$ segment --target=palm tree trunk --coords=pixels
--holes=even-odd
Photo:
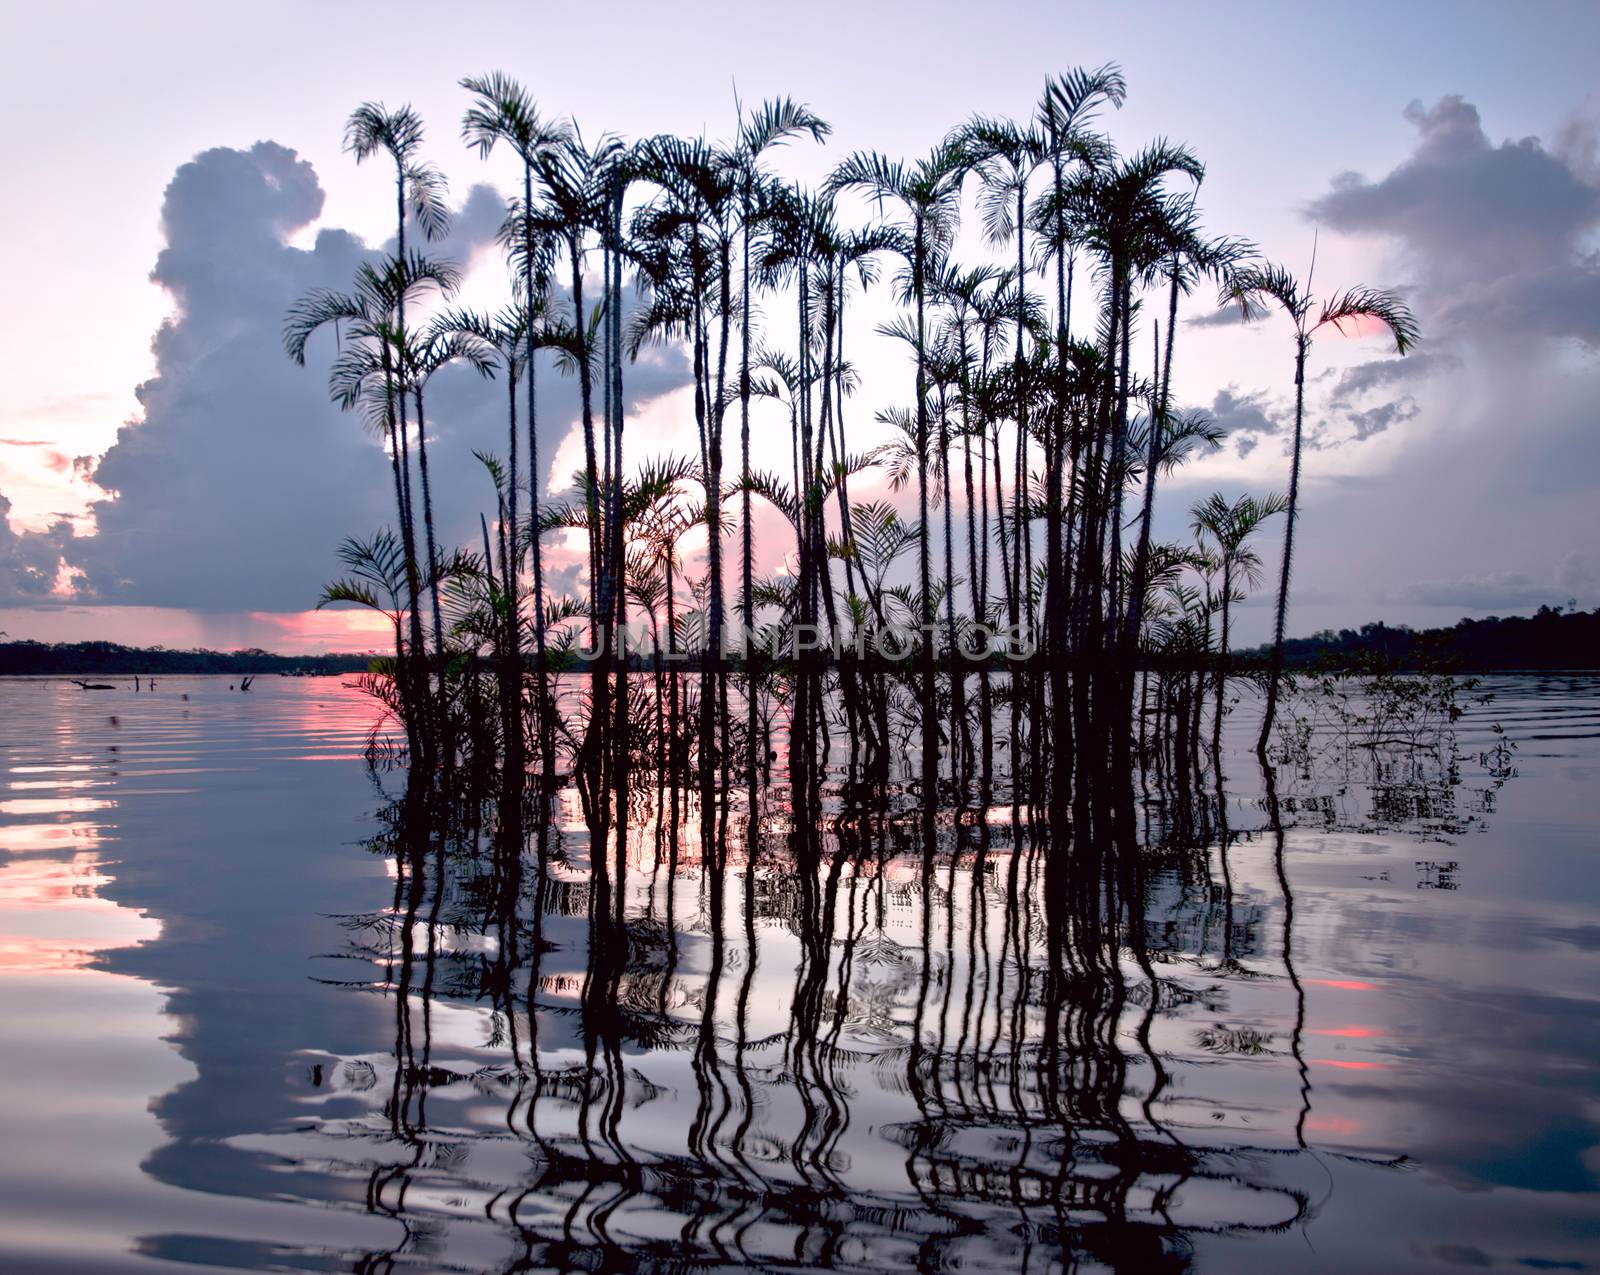
[[[833,413],[837,437],[834,446],[837,469],[837,498],[841,522],[841,538],[847,546],[854,546],[854,540],[848,490],[847,458],[843,412],[845,391],[844,380],[845,355],[844,346],[844,314],[847,290],[844,269],[841,264],[836,283],[836,298],[832,291],[836,335],[834,365],[835,388]],[[844,558],[847,592],[854,593],[856,588],[854,555],[851,551]]]
[[[749,219],[751,215],[749,181],[747,175],[741,201],[741,348],[740,352],[741,530],[741,608],[744,638],[740,645],[744,653],[746,674],[746,768],[748,816],[754,825],[756,813],[756,745],[757,723],[756,652],[749,639],[755,630],[753,591],[753,543],[750,453],[750,414],[751,308]]]
[[[951,695],[952,729],[950,733],[953,777],[959,782],[959,770],[965,763],[965,753],[959,746],[966,733],[964,682],[961,666],[961,653],[957,639],[955,611],[953,491],[950,480],[948,415],[949,405],[945,395],[941,390],[939,435],[940,463],[944,518],[944,560],[945,610],[948,671]]]
[[[401,367],[390,369],[385,353],[386,378],[392,370],[397,379],[393,399],[398,407],[398,426],[404,494],[402,517],[402,541],[407,559],[407,581],[410,605],[410,624],[413,664],[421,683],[417,691],[419,698],[412,711],[421,712],[427,698],[429,682],[420,611],[420,580],[416,560],[413,509],[410,490],[410,473],[407,438],[408,428],[404,362],[406,346],[405,325],[405,291],[403,285],[398,294],[395,344],[398,348]],[[397,258],[403,283],[405,255],[405,220],[404,175],[401,171],[397,176]]]
[[[426,445],[426,431],[423,390],[420,383],[415,387],[414,394],[417,418],[418,457],[423,503],[425,539],[430,571],[428,584],[432,611],[432,623],[436,658],[443,660],[444,650],[438,577],[439,563],[436,546],[431,498],[431,490]],[[440,674],[442,691],[443,670],[441,665]]]
[[[1170,404],[1171,374],[1179,284],[1176,258],[1170,290],[1164,366],[1161,370],[1158,406],[1149,427],[1141,520],[1124,642],[1130,656],[1136,654],[1143,609],[1152,531],[1152,520],[1161,438]]]
[[[925,867],[931,865],[935,835],[934,807],[937,803],[937,729],[932,630],[928,486],[927,482],[928,442],[925,290],[925,226],[920,214],[916,221],[913,274],[916,314],[916,434],[919,514],[918,558],[921,642],[922,799],[925,806],[921,823]]]
[[[1030,629],[1033,625],[1031,524],[1029,506],[1027,391],[1025,385],[1025,361],[1024,338],[1026,309],[1025,206],[1026,181],[1019,183],[1017,193],[1017,250],[1018,310],[1015,358],[1018,396],[1016,470],[1015,542],[1019,550],[1016,566],[1019,579],[1019,601],[1024,609]]]
[[[1004,587],[1008,621],[1014,631],[1019,623],[1019,612],[1017,596],[1013,586],[1014,576],[1011,563],[1011,551],[1007,528],[1007,513],[1004,500],[1003,469],[998,422],[991,437],[996,519],[998,531],[1002,581]]]
[[[598,469],[595,440],[591,370],[591,353],[587,339],[587,325],[583,302],[581,230],[568,236],[574,315],[574,338],[577,348],[577,361],[585,455],[585,504],[588,523],[590,569],[590,615],[591,645],[598,639],[600,616],[598,609],[600,584],[601,532],[598,505]]]
[[[1213,753],[1220,756],[1220,740],[1224,710],[1225,684],[1228,670],[1230,634],[1229,630],[1231,595],[1231,556],[1224,547],[1223,568],[1223,592],[1220,611],[1220,630],[1217,656],[1215,708],[1212,739]]]
[[[1295,371],[1296,399],[1290,482],[1287,501],[1285,534],[1274,626],[1274,636],[1263,719],[1256,750],[1264,757],[1274,723],[1284,659],[1283,649],[1287,606],[1291,575],[1294,532],[1298,509],[1298,488],[1301,471],[1305,366],[1309,343],[1303,334],[1297,337],[1297,349]]]

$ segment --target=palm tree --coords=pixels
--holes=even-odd
[[[358,269],[354,291],[345,294],[332,289],[314,289],[292,306],[284,325],[284,344],[287,355],[303,368],[310,337],[328,324],[341,332],[341,351],[329,376],[332,395],[343,409],[361,408],[387,438],[394,483],[398,524],[405,558],[412,657],[421,661],[425,651],[420,618],[421,575],[417,568],[405,409],[405,367],[397,318],[406,300],[434,291],[448,295],[458,286],[460,275],[453,267],[413,254],[388,259],[381,268],[366,262]]]
[[[1133,651],[1140,628],[1145,579],[1148,569],[1157,478],[1162,468],[1156,453],[1170,431],[1172,368],[1179,296],[1189,294],[1201,278],[1227,279],[1254,250],[1244,241],[1231,238],[1208,238],[1201,233],[1194,216],[1196,191],[1168,216],[1160,218],[1151,229],[1167,241],[1168,250],[1151,269],[1152,277],[1164,277],[1169,285],[1164,357],[1156,372],[1158,382],[1149,402],[1153,425],[1148,431],[1139,537],[1134,560],[1124,641],[1127,649]]]
[[[436,652],[444,649],[437,582],[441,559],[436,543],[426,442],[425,387],[431,377],[449,363],[464,359],[485,375],[492,373],[492,363],[481,343],[468,333],[450,331],[431,323],[419,333],[412,333],[403,348],[393,341],[398,332],[386,333],[392,339],[378,350],[367,343],[353,343],[338,356],[330,372],[330,384],[335,400],[347,409],[365,402],[370,414],[377,416],[388,410],[390,382],[397,397],[409,393],[417,415],[418,462],[423,502],[424,524]],[[390,286],[397,295],[417,291],[396,283]]]
[[[926,306],[929,277],[951,249],[959,224],[961,187],[971,161],[958,139],[946,139],[928,156],[909,165],[874,152],[859,152],[846,159],[828,179],[829,191],[858,190],[880,204],[889,200],[898,203],[907,224],[903,252],[909,269],[901,290],[913,302],[915,317],[915,396],[918,498],[918,568],[924,639],[921,646],[922,680],[922,735],[924,800],[934,801],[937,760],[932,629],[933,616],[927,612],[932,599],[928,514],[928,350]],[[931,853],[932,823],[926,820],[924,853]]]
[[[1086,245],[1103,259],[1108,286],[1106,309],[1107,396],[1102,398],[1091,474],[1105,486],[1092,503],[1081,549],[1098,581],[1102,561],[1112,569],[1110,614],[1118,614],[1118,600],[1128,594],[1120,575],[1124,458],[1132,384],[1129,366],[1135,285],[1158,263],[1167,259],[1175,237],[1174,230],[1189,202],[1165,188],[1168,178],[1179,175],[1199,183],[1205,169],[1187,148],[1160,141],[1125,159],[1114,158],[1073,178],[1066,186],[1066,197],[1075,211]],[[1101,557],[1107,532],[1110,539],[1109,553]],[[1099,606],[1090,615],[1098,629]]]
[[[725,749],[729,728],[723,660],[725,610],[722,499],[723,430],[728,402],[726,374],[732,315],[733,221],[737,211],[737,174],[727,155],[701,141],[658,136],[638,144],[633,155],[634,173],[658,187],[658,194],[634,216],[633,233],[640,277],[652,290],[651,305],[636,320],[630,343],[635,353],[643,340],[670,335],[689,338],[695,378],[694,404],[704,486],[707,533],[707,642],[703,653],[699,726],[702,833],[712,843],[715,763],[719,735]],[[721,883],[714,877],[713,908],[720,915]],[[717,353],[712,355],[713,323]]]
[[[1074,160],[1096,163],[1106,148],[1084,128],[1105,102],[1120,108],[1126,92],[1121,70],[1111,63],[1091,72],[1078,69],[1048,80],[1030,126],[977,116],[958,132],[962,143],[977,168],[982,185],[979,201],[987,240],[999,246],[1014,244],[1018,301],[1013,359],[1019,384],[1026,358],[1027,276],[1030,268],[1026,239],[1031,220],[1044,235],[1046,261],[1053,255],[1057,266],[1057,371],[1064,375],[1065,346],[1070,330],[1070,281],[1061,268],[1068,254],[1067,218],[1062,198],[1066,169]],[[1024,513],[1029,507],[1027,453],[1029,430],[1025,396],[1019,396],[1014,476],[1013,535],[1017,547],[1009,592],[1015,605],[1022,591],[1020,583],[1031,575],[1032,549]],[[1031,175],[1048,164],[1056,200],[1044,200],[1029,217],[1028,192]],[[1056,465],[1047,457],[1047,471],[1056,473]]]
[[[520,711],[522,678],[520,631],[522,616],[515,584],[520,556],[520,531],[514,519],[515,483],[501,482],[499,468],[480,454],[480,458],[495,478],[500,508],[500,581],[498,590],[490,589],[491,599],[501,603],[492,614],[493,649],[501,656],[498,683],[502,729],[506,739],[504,769],[512,781],[510,796],[514,799],[525,765]],[[528,339],[533,325],[526,305],[512,304],[493,316],[459,309],[439,316],[434,322],[441,331],[468,335],[492,350],[506,376],[508,439],[513,457],[516,450],[518,382],[527,363]],[[547,719],[547,677],[541,590],[536,588],[532,625],[538,657],[538,724],[541,768],[547,780],[553,769],[553,726]],[[491,581],[494,577],[494,560],[484,522],[485,570]],[[538,522],[530,522],[529,538],[537,556],[539,541]]]
[[[863,291],[877,281],[878,273],[875,258],[879,253],[896,250],[902,246],[903,236],[893,228],[874,223],[858,229],[845,231],[821,245],[828,253],[825,269],[827,296],[824,308],[833,311],[834,383],[832,412],[835,431],[833,458],[836,465],[842,465],[846,457],[844,406],[847,394],[855,391],[857,380],[845,353],[845,320],[850,289],[849,274],[852,268]],[[848,583],[854,572],[854,560],[848,549],[853,538],[853,519],[846,471],[839,473],[838,498],[842,534],[847,551],[844,559]]]
[[[1050,169],[1050,186],[1036,202],[1030,220],[1042,243],[1044,263],[1053,261],[1056,273],[1058,358],[1063,366],[1071,333],[1071,305],[1074,232],[1065,197],[1069,165],[1097,166],[1107,153],[1107,143],[1087,128],[1097,111],[1106,103],[1119,110],[1126,98],[1126,84],[1120,68],[1112,62],[1091,71],[1078,68],[1048,79],[1035,111],[1034,130],[1040,139],[1042,154]]]
[[[618,140],[604,136],[592,150],[576,136],[539,154],[537,166],[546,202],[540,218],[565,247],[570,274],[572,316],[570,328],[572,358],[579,384],[585,460],[584,479],[586,503],[590,513],[590,591],[592,636],[597,637],[602,621],[599,608],[603,560],[603,527],[599,502],[600,472],[596,449],[593,404],[593,364],[599,315],[590,316],[584,303],[584,271],[587,259],[589,233],[599,230],[610,209],[612,170],[624,157],[624,149]]]
[[[423,503],[425,536],[428,558],[435,651],[442,657],[445,650],[438,587],[441,560],[436,545],[426,440],[425,387],[432,377],[451,363],[466,362],[485,377],[492,376],[495,364],[493,348],[472,334],[455,331],[430,323],[425,329],[408,339],[405,346],[404,383],[411,393],[417,416],[418,456]]]
[[[462,119],[461,138],[485,158],[503,141],[522,163],[522,195],[511,207],[502,235],[520,283],[522,312],[529,317],[540,311],[547,293],[552,255],[552,238],[534,203],[534,174],[553,153],[571,140],[571,130],[565,123],[545,121],[528,91],[508,76],[496,71],[486,76],[465,78],[459,83],[476,99]],[[529,488],[529,525],[536,529],[540,523],[539,500],[543,480],[538,459],[535,322],[525,320],[521,325],[524,347],[522,363],[527,375],[526,400]],[[534,632],[542,763],[547,777],[554,771],[549,759],[554,743],[546,712],[548,693],[544,625],[535,621]],[[508,449],[508,518],[515,536],[518,514],[518,456],[514,401]],[[530,538],[535,617],[544,612],[542,547],[536,530]],[[517,616],[517,571],[521,554],[514,554],[506,585],[512,615]],[[510,657],[520,666],[518,625],[512,624]]]
[[[983,297],[1002,277],[1002,271],[993,266],[981,266],[965,270],[947,270],[937,283],[937,300],[948,309],[940,337],[949,344],[958,376],[957,403],[962,416],[957,432],[963,444],[968,578],[970,613],[974,625],[985,621],[986,598],[980,590],[984,582],[980,579],[972,442],[975,435],[981,444],[984,436],[980,425],[975,428],[974,378],[981,370],[978,350],[973,348],[979,322],[979,310]],[[980,453],[979,468],[984,464]]]
[[[746,122],[741,111],[737,138],[730,159],[736,173],[741,258],[740,341],[741,553],[741,618],[747,634],[754,631],[753,538],[751,515],[750,421],[752,324],[752,231],[764,214],[768,181],[761,162],[768,151],[804,133],[820,144],[829,133],[831,127],[807,107],[785,98],[766,101]],[[747,780],[753,792],[756,768],[756,693],[751,681],[746,698]]]
[[[986,240],[1001,247],[1014,242],[1018,299],[1013,354],[1014,374],[1017,382],[1013,487],[1013,541],[1015,549],[1010,590],[1014,608],[1019,602],[1023,584],[1032,574],[1031,538],[1025,512],[1029,504],[1027,459],[1029,430],[1026,395],[1021,392],[1027,355],[1026,332],[1027,295],[1026,212],[1029,177],[1046,159],[1046,138],[1040,133],[1011,122],[977,117],[957,133],[981,180],[979,200]],[[1009,618],[1014,626],[1022,617],[1015,612]]]
[[[1074,251],[1079,228],[1067,211],[1066,184],[1069,168],[1075,165],[1093,168],[1102,162],[1109,145],[1087,128],[1104,103],[1120,110],[1127,92],[1121,69],[1110,62],[1090,72],[1078,67],[1047,80],[1034,116],[1034,129],[1042,141],[1042,152],[1049,169],[1049,185],[1030,213],[1041,250],[1041,270],[1053,261],[1056,287],[1056,343],[1055,428],[1046,434],[1046,596],[1044,610],[1045,641],[1053,654],[1052,696],[1065,694],[1065,657],[1068,647],[1068,583],[1072,545],[1072,491],[1080,442],[1078,423],[1084,413],[1071,411],[1069,383],[1074,367],[1070,353]],[[1071,726],[1064,712],[1058,715],[1055,748],[1065,756]]]
[[[1315,300],[1283,266],[1265,265],[1242,268],[1234,273],[1222,289],[1219,305],[1238,304],[1247,321],[1264,316],[1270,303],[1280,306],[1293,322],[1295,333],[1295,411],[1284,540],[1265,708],[1256,750],[1264,756],[1274,722],[1283,663],[1283,648],[1302,457],[1305,370],[1314,334],[1327,326],[1344,333],[1346,326],[1375,321],[1383,325],[1393,338],[1397,353],[1404,356],[1420,335],[1411,310],[1391,291],[1360,286],[1334,295],[1317,307]]]
[[[427,241],[437,241],[449,232],[449,213],[446,205],[447,183],[438,168],[417,158],[424,137],[421,117],[407,104],[391,111],[380,102],[365,102],[356,108],[346,122],[344,145],[359,164],[381,153],[387,154],[395,166],[396,249],[393,260],[403,263],[407,260],[406,227],[409,212]],[[406,287],[394,292],[394,344],[400,349],[406,349]],[[396,402],[403,463],[406,438],[408,406],[404,392],[397,390],[393,396]]]
[[[1275,492],[1261,499],[1246,494],[1230,503],[1219,493],[1213,493],[1207,500],[1197,503],[1190,511],[1191,529],[1199,545],[1211,552],[1221,570],[1220,625],[1216,679],[1216,705],[1213,726],[1213,752],[1219,750],[1225,685],[1230,651],[1230,608],[1234,601],[1243,599],[1244,594],[1236,588],[1236,580],[1241,576],[1250,588],[1259,587],[1262,569],[1261,557],[1247,543],[1266,519],[1287,509],[1287,498]]]
[[[835,347],[844,257],[853,253],[859,266],[873,249],[870,242],[856,243],[839,228],[832,196],[774,191],[767,219],[768,229],[761,269],[769,285],[789,276],[796,280],[797,340],[794,360],[768,361],[767,368],[782,376],[783,366],[793,370],[785,379],[792,407],[796,490],[802,498],[803,522],[800,586],[804,622],[815,623],[818,600],[825,606],[830,627],[838,622],[827,546],[825,494],[834,485],[843,491],[848,469],[842,432],[836,428],[839,405],[852,380]],[[847,588],[854,588],[854,565],[849,554],[849,507],[841,505],[841,555],[845,563]],[[812,410],[813,388],[821,388],[817,413]],[[832,469],[825,464],[825,452],[832,450]]]

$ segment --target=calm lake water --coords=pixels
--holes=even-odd
[[[0,1270],[25,1272],[157,1270],[446,1271],[930,1270],[1327,1271],[1585,1270],[1600,1265],[1600,681],[1498,678],[1460,727],[1460,766],[1438,783],[1315,761],[1281,777],[1282,837],[1270,830],[1253,756],[1236,750],[1197,847],[1150,853],[1138,871],[1139,915],[1112,938],[1074,937],[1067,998],[1043,997],[1040,859],[1004,807],[949,821],[933,890],[925,890],[911,829],[887,816],[829,830],[810,878],[786,857],[782,773],[766,789],[769,835],[752,877],[734,855],[717,937],[695,819],[674,845],[642,797],[620,888],[622,948],[602,961],[587,942],[594,887],[577,799],[562,802],[549,882],[467,840],[398,852],[383,815],[395,780],[370,777],[363,760],[371,703],[335,679],[262,679],[244,696],[224,678],[163,678],[154,693],[86,692],[57,681],[0,681]],[[1170,794],[1151,793],[1150,827],[1178,820]]]

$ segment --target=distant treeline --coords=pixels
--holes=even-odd
[[[1285,665],[1292,668],[1362,666],[1376,661],[1399,669],[1446,666],[1472,672],[1531,669],[1600,669],[1600,607],[1591,612],[1542,605],[1534,616],[1461,620],[1454,627],[1422,630],[1370,622],[1359,629],[1325,630],[1308,638],[1285,640]],[[1267,662],[1271,648],[1263,646],[1237,656],[1238,663]]]
[[[61,643],[22,641],[0,643],[0,675],[71,676],[84,675],[283,674],[332,675],[367,671],[373,657],[360,654],[334,654],[303,656],[278,655],[256,648],[225,652],[202,649],[174,650],[161,647],[141,648],[100,641]]]
[[[1375,661],[1398,669],[1447,666],[1469,671],[1528,669],[1600,669],[1600,607],[1590,612],[1543,605],[1533,616],[1460,620],[1453,627],[1421,630],[1377,622],[1356,629],[1330,630],[1285,642],[1285,663],[1292,668],[1369,666]],[[0,675],[64,676],[86,674],[273,674],[336,675],[368,671],[374,657],[364,654],[282,655],[255,648],[226,652],[132,647],[110,642],[49,643],[20,641],[0,643]],[[1269,645],[1235,652],[1234,667],[1243,668],[1269,659]],[[635,671],[650,671],[650,660],[632,655],[627,664]],[[552,668],[571,662],[552,658]]]

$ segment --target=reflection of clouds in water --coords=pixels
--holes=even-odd
[[[56,857],[49,846],[28,856],[0,861],[0,975],[84,970],[104,950],[155,940],[161,932],[159,921],[119,906],[98,892],[114,879],[97,856],[76,850],[66,859]],[[0,838],[7,838],[7,831],[0,828]]]

